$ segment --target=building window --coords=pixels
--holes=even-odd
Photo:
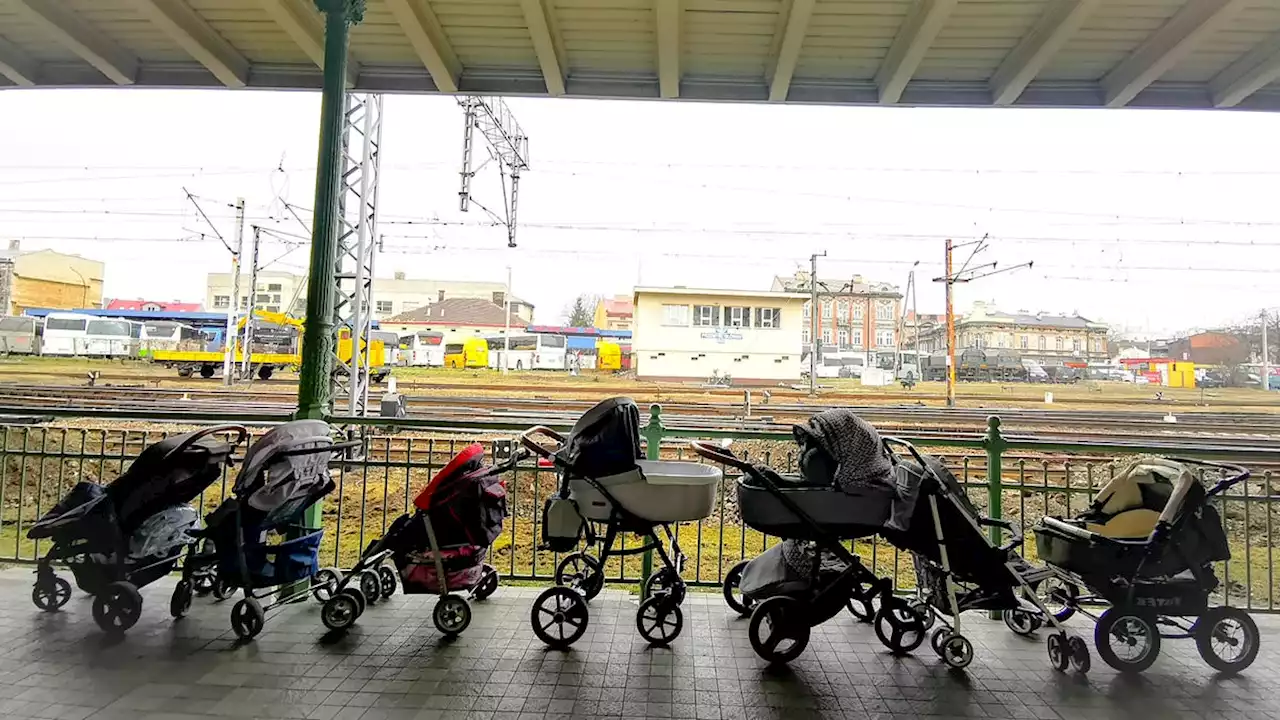
[[[864,347],[863,338],[863,330],[859,328],[852,329],[851,344],[853,348],[860,349]]]
[[[829,299],[825,299],[821,301],[822,311],[822,317],[826,319],[831,319],[833,314],[833,302]]]
[[[876,333],[876,346],[882,348],[894,346],[894,331],[891,329],[878,329]]]
[[[267,285],[267,292],[282,292],[282,284],[278,283],[272,283]]]
[[[822,341],[823,345],[828,345],[832,344],[832,332],[831,328],[824,328],[822,331]]]
[[[865,314],[865,305],[861,302],[857,302],[853,308],[853,319],[856,321],[863,321]]]
[[[662,324],[668,326],[688,326],[690,323],[690,307],[687,305],[663,305],[663,317]]]
[[[756,313],[756,327],[763,328],[780,328],[781,308],[757,308]]]
[[[1042,351],[1046,350],[1047,345],[1046,344],[1046,339],[1043,335],[1038,337],[1038,349]]]
[[[1072,351],[1078,353],[1081,349],[1081,343],[1079,339],[1072,339]]]
[[[751,327],[751,307],[728,307],[726,310],[726,325],[730,327]]]
[[[392,301],[379,300],[375,302],[375,313],[384,314],[393,312],[393,305]]]
[[[255,304],[266,304],[271,302],[271,298],[269,294],[257,294],[255,298]]]
[[[709,305],[693,306],[694,325],[702,327],[713,327],[719,325],[720,321],[720,310],[719,306]]]
[[[1062,336],[1057,336],[1059,337],[1055,337],[1055,349],[1058,351],[1062,351],[1064,348],[1064,342]]]
[[[230,307],[230,296],[224,295],[215,295],[213,298],[213,307],[216,309],[226,309]]]
[[[1029,336],[1023,334],[1020,338],[1020,348],[1024,350],[1029,349]]]
[[[240,296],[240,305],[239,305],[241,309],[247,309],[249,302],[249,298],[246,294],[246,296]]]
[[[810,301],[806,301],[803,306],[803,318],[807,319],[811,318],[812,312],[812,306]]]
[[[805,326],[802,330],[802,344],[807,347],[811,341],[811,333],[809,327]]]
[[[849,332],[847,328],[840,328],[838,331],[838,344],[841,349],[849,349]]]
[[[846,298],[841,298],[838,302],[837,306],[838,314],[838,319],[845,320],[850,316],[850,301]]]
[[[889,300],[878,300],[876,306],[876,319],[879,321],[884,321],[893,320],[893,303]]]

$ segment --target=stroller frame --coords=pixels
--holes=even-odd
[[[104,631],[122,633],[132,627],[140,617],[142,598],[135,578],[167,565],[171,567],[182,562],[182,576],[170,598],[170,615],[176,619],[183,617],[190,607],[194,593],[208,586],[203,582],[208,573],[208,566],[193,553],[199,542],[198,536],[187,544],[185,551],[180,551],[171,557],[142,566],[128,567],[129,538],[117,531],[111,551],[114,560],[110,577],[94,596],[93,614],[95,621]],[[53,565],[60,562],[70,566],[82,563],[91,552],[87,538],[80,538],[68,545],[56,541],[36,564],[36,579],[32,594],[33,603],[41,609],[50,612],[58,610],[70,600],[71,588],[67,581],[56,574]],[[233,450],[248,438],[248,429],[240,425],[222,425],[206,428],[196,432],[165,455],[164,459],[177,455],[204,438],[220,433],[235,433],[235,439],[230,444]]]
[[[557,565],[555,576],[556,586],[540,594],[533,607],[531,622],[536,635],[550,647],[567,648],[585,632],[588,621],[587,603],[600,593],[605,582],[604,565],[612,558],[618,558],[656,551],[664,566],[646,579],[637,613],[637,630],[651,645],[666,646],[677,638],[683,627],[683,614],[680,607],[686,595],[686,585],[680,574],[685,558],[669,522],[651,522],[627,510],[599,479],[583,476],[573,477],[588,483],[610,503],[610,518],[602,522],[583,519],[585,549],[565,555]],[[552,463],[561,475],[560,493],[567,498],[573,466],[559,456],[567,441],[565,436],[545,426],[534,426],[520,435],[520,442],[530,452]],[[645,543],[635,548],[614,548],[619,534],[628,532],[642,536]],[[552,450],[538,441],[538,437],[551,438],[557,445]],[[670,546],[670,555],[657,532],[659,527]],[[549,634],[550,624],[555,624],[561,632],[557,637]],[[603,540],[593,526],[598,523],[605,526]],[[588,550],[599,542],[599,557],[592,556]],[[574,628],[569,635],[562,632],[566,623]],[[541,616],[552,617],[551,623],[543,624]]]

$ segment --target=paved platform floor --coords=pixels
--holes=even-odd
[[[930,718],[1112,719],[1172,720],[1182,718],[1280,720],[1280,622],[1262,616],[1263,648],[1256,665],[1239,678],[1220,678],[1198,659],[1192,641],[1168,642],[1158,663],[1138,680],[1120,677],[1096,659],[1088,677],[1050,670],[1041,639],[1025,640],[976,615],[972,624],[977,658],[966,673],[948,672],[926,646],[905,659],[887,655],[869,628],[843,615],[815,630],[809,650],[787,670],[770,670],[749,649],[745,622],[736,618],[717,595],[693,593],[686,601],[686,630],[670,649],[649,649],[635,632],[635,602],[622,592],[607,591],[592,604],[590,630],[570,652],[548,651],[529,628],[530,604],[538,589],[502,587],[489,602],[476,604],[473,625],[455,642],[442,641],[431,622],[432,597],[400,595],[369,609],[346,637],[327,637],[315,602],[289,606],[270,618],[257,641],[240,646],[229,628],[230,603],[196,598],[190,617],[174,623],[167,614],[171,580],[146,588],[142,621],[122,640],[108,639],[92,622],[89,597],[77,591],[63,612],[44,614],[29,602],[31,571],[19,568],[0,571],[0,717],[57,719],[312,718],[319,720],[550,720],[564,718],[696,718],[700,720]],[[1091,634],[1093,628],[1078,619],[1071,624]]]

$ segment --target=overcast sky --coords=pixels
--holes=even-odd
[[[519,249],[506,249],[505,231],[477,206],[465,215],[456,208],[463,114],[452,97],[387,97],[378,275],[503,281],[508,263],[514,267],[514,292],[536,304],[538,322],[558,322],[576,293],[628,294],[636,284],[765,289],[773,276],[807,265],[810,252],[827,250],[820,274],[905,284],[918,260],[920,311],[940,312],[943,240],[991,236],[985,261],[1036,266],[959,287],[957,305],[993,300],[1001,309],[1071,313],[1156,333],[1234,321],[1280,302],[1273,273],[1279,259],[1280,116],[1237,112],[963,110],[858,108],[512,99],[510,105],[530,138],[531,169],[521,183]],[[234,198],[246,197],[251,223],[298,235],[306,230],[285,211],[285,203],[312,207],[319,96],[313,93],[129,90],[11,90],[0,93],[0,238],[21,237],[24,250],[50,247],[106,261],[106,293],[110,297],[203,300],[206,272],[226,270],[231,258],[183,192],[196,194],[219,232],[230,238]],[[273,240],[261,252],[273,268],[303,272],[308,250]],[[480,203],[501,213],[500,178],[491,162],[476,175],[473,193]]]

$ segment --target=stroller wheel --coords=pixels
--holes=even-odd
[[[378,576],[374,571],[367,570],[360,573],[359,582],[359,588],[364,595],[367,603],[371,605],[377,603],[381,596],[381,582]]]
[[[250,640],[257,636],[263,628],[265,623],[265,613],[262,607],[256,599],[251,597],[246,597],[237,602],[233,607],[231,614],[232,629],[240,640]]]
[[[753,600],[741,594],[740,589],[741,578],[746,566],[749,561],[744,560],[736,564],[726,573],[723,583],[723,593],[726,603],[743,618],[749,616],[755,604]]]
[[[949,634],[941,646],[941,655],[943,660],[950,668],[960,670],[969,666],[973,659],[973,645],[964,637],[957,634]]]
[[[95,621],[103,631],[111,633],[123,633],[133,626],[139,620],[142,603],[142,598],[137,588],[131,583],[123,581],[111,582],[95,596],[92,612]]]
[[[1050,635],[1046,642],[1047,651],[1051,667],[1059,671],[1065,671],[1069,666],[1071,653],[1068,640],[1063,632],[1057,632]]]
[[[1259,648],[1259,634],[1256,624],[1248,614],[1237,608],[1220,607],[1212,608],[1198,619],[1194,631],[1198,651],[1205,662],[1223,674],[1235,674],[1249,667],[1256,658]]]
[[[322,622],[331,631],[339,632],[347,630],[354,624],[360,613],[360,607],[356,598],[346,592],[340,592],[325,601],[321,611]]]
[[[322,603],[330,599],[337,593],[340,582],[340,573],[336,568],[326,567],[318,570],[311,578],[311,590],[314,597]]]
[[[924,621],[910,606],[906,601],[894,596],[883,600],[874,618],[874,628],[877,636],[884,646],[897,655],[911,652],[924,642],[926,635]]]
[[[1068,641],[1068,649],[1070,652],[1070,664],[1075,671],[1082,674],[1087,673],[1091,667],[1091,656],[1087,645],[1083,638],[1076,636],[1071,636]]]
[[[942,658],[944,657],[944,645],[951,633],[951,628],[942,626],[935,629],[930,637],[930,645],[935,654]]]
[[[873,600],[874,596],[870,596],[865,592],[859,589],[855,589],[854,595],[846,601],[846,607],[849,613],[855,617],[858,621],[865,623],[870,623],[875,618],[876,610]]]
[[[1149,668],[1159,656],[1161,640],[1155,616],[1151,614],[1119,607],[1112,607],[1102,613],[1095,627],[1095,643],[1102,660],[1118,671],[1126,673],[1140,673]]]
[[[194,573],[191,578],[195,595],[200,597],[204,597],[211,593],[214,589],[216,581],[214,575],[208,572],[201,572],[199,573]]]
[[[569,647],[585,633],[589,620],[589,612],[587,603],[580,593],[570,588],[558,586],[549,588],[539,595],[531,609],[531,625],[536,636],[547,645],[553,648],[563,650]]]
[[[54,576],[47,580],[37,580],[32,592],[32,602],[40,609],[47,612],[53,612],[64,606],[69,601],[72,592],[70,583],[64,579]]]
[[[433,611],[433,620],[436,627],[442,634],[452,637],[458,635],[467,628],[471,620],[471,608],[465,599],[459,596],[449,594],[441,597],[437,602]]]
[[[909,606],[913,612],[922,619],[924,631],[927,632],[933,627],[936,619],[929,604],[925,601],[917,598],[909,601]]]
[[[236,585],[232,582],[222,578],[216,578],[212,592],[216,599],[220,601],[225,601],[234,595],[238,589]]]
[[[1050,614],[1060,623],[1065,622],[1075,614],[1075,604],[1079,595],[1079,588],[1073,583],[1055,575],[1047,578],[1033,586],[1041,601]]]
[[[685,595],[685,587],[683,581],[674,569],[665,567],[651,575],[645,585],[645,597],[649,598],[661,595],[670,594],[677,605],[683,602]]]
[[[790,597],[778,596],[763,600],[752,613],[748,631],[750,642],[756,654],[772,664],[785,664],[797,658],[807,646],[810,635],[810,627],[804,616],[805,604]]]
[[[364,613],[367,606],[366,600],[363,594],[359,589],[352,587],[348,587],[341,590],[338,594],[343,594],[351,597],[357,606],[357,610],[356,614],[357,618]]]
[[[377,574],[380,581],[380,593],[382,598],[389,598],[394,594],[397,588],[396,574],[391,568],[385,565],[380,565],[377,570]]]
[[[1038,630],[1040,626],[1039,618],[1038,618],[1030,612],[1020,609],[1007,609],[1002,612],[1002,619],[1008,628],[1013,632],[1021,636],[1029,636]]]
[[[500,577],[498,571],[490,565],[483,564],[484,574],[481,580],[473,590],[473,595],[476,600],[483,601],[495,593],[499,585]]]
[[[182,579],[176,585],[171,597],[170,606],[170,612],[172,617],[176,619],[183,617],[189,610],[192,602],[193,594],[193,587],[192,582],[186,579]]]
[[[603,590],[604,578],[599,561],[585,552],[575,552],[563,558],[556,568],[555,581],[557,585],[579,590],[588,602],[593,599]]]
[[[683,627],[683,616],[678,601],[663,592],[650,597],[640,604],[636,617],[637,627],[642,637],[653,646],[667,646],[679,635]]]

